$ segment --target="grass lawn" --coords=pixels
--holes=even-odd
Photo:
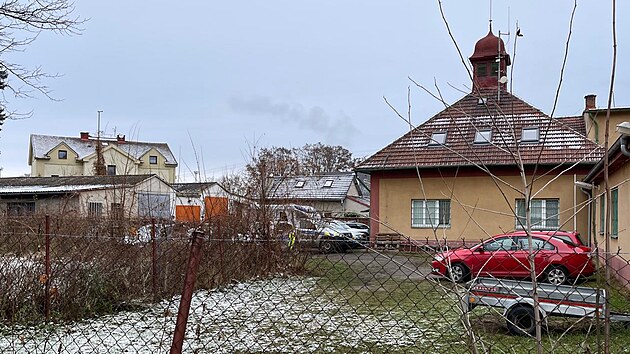
[[[456,289],[446,281],[389,276],[382,272],[366,271],[365,263],[349,262],[342,259],[330,260],[324,256],[315,256],[307,263],[307,269],[310,274],[320,277],[313,295],[320,298],[344,302],[357,313],[373,316],[382,321],[401,324],[406,329],[392,334],[401,345],[385,352],[442,353],[468,353],[470,348],[458,308],[457,291],[463,292],[463,288]],[[544,353],[599,353],[598,344],[603,345],[603,324],[591,319],[567,319],[554,317],[549,319],[547,328],[543,331]],[[509,335],[504,318],[495,308],[479,307],[470,312],[470,322],[475,333],[476,342],[479,353],[535,353],[535,342],[532,338]],[[630,352],[630,330],[620,323],[612,323],[611,328],[610,353]],[[626,291],[621,291],[613,285],[611,296],[612,310],[630,313],[630,294]],[[381,352],[382,348],[371,342],[352,348],[337,346],[337,352]],[[580,286],[595,286],[597,282],[591,281]],[[412,254],[408,257],[426,257]]]

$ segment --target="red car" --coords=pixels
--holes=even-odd
[[[583,241],[579,233],[574,231],[552,230],[554,231],[532,231],[531,234],[534,235],[547,235],[562,239],[563,240],[569,241],[578,246],[584,246],[586,245]],[[510,234],[517,236],[522,235],[526,236],[526,231],[517,231]]]
[[[471,248],[454,250],[440,253],[436,255],[432,264],[433,272],[450,278],[456,282],[463,282],[476,276],[511,278],[530,278],[530,273],[528,257],[529,249],[528,236],[524,233],[516,232],[508,234],[497,235]],[[591,258],[591,248],[581,245],[577,245],[573,242],[542,233],[532,233],[532,242],[535,253],[534,261],[537,277],[543,280],[556,285],[562,284],[573,278],[590,276],[596,271]]]

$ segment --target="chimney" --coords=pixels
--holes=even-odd
[[[116,140],[117,138],[117,143],[122,144],[126,142],[125,137],[125,135],[117,135]]]
[[[83,141],[88,141],[89,139],[89,132],[80,132],[80,139]]]
[[[596,109],[596,95],[594,94],[590,94],[585,96],[585,110],[589,110]]]

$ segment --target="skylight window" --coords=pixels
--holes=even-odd
[[[474,142],[476,144],[486,144],[491,142],[492,136],[492,131],[491,129],[487,129],[485,130],[481,130],[477,131],[475,135]]]
[[[434,145],[432,146],[439,145],[444,145],[446,141],[447,133],[448,132],[433,132],[431,138],[430,142],[429,140],[429,145]]]
[[[539,128],[537,127],[530,127],[528,128],[524,128],[522,129],[521,138],[521,142],[538,142],[539,140]]]
[[[333,183],[333,180],[326,180],[323,186],[324,187],[328,188],[332,187]]]
[[[303,188],[305,184],[305,181],[301,180],[299,181],[297,181],[294,187],[297,188]]]

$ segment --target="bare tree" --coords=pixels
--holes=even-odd
[[[25,51],[28,46],[36,40],[41,32],[52,32],[64,35],[79,34],[84,20],[74,14],[74,4],[66,0],[31,0],[25,1],[10,0],[0,3],[0,90],[4,90],[0,101],[0,125],[8,118],[26,116],[17,112],[7,111],[7,100],[4,89],[9,91],[17,98],[33,97],[37,92],[53,100],[50,88],[45,84],[46,79],[57,77],[59,74],[48,74],[40,67],[27,67],[7,59],[10,53]]]

